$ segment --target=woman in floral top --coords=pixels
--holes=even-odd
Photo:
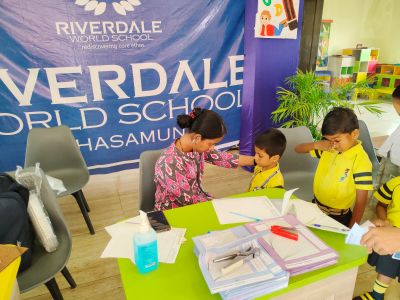
[[[248,166],[254,164],[254,157],[228,153],[215,150],[214,146],[221,141],[226,133],[226,128],[223,119],[214,111],[199,108],[195,108],[189,115],[179,115],[177,118],[178,125],[182,128],[187,128],[188,130],[182,137],[176,140],[162,153],[155,166],[155,176],[154,180],[156,184],[155,205],[155,210],[164,210],[197,203],[210,200],[212,196],[203,190],[201,186],[205,162],[227,168],[235,168],[239,166]]]

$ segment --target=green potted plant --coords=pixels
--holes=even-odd
[[[359,109],[362,107],[374,114],[381,114],[382,112],[377,105],[377,101],[351,101],[357,93],[366,94],[372,89],[368,86],[374,78],[368,78],[368,79],[357,83],[347,82],[337,82],[328,92],[324,87],[320,80],[316,77],[314,72],[303,72],[298,70],[296,74],[287,78],[285,82],[288,88],[278,87],[277,98],[279,105],[277,109],[272,114],[271,118],[274,123],[286,128],[292,127],[305,126],[309,128],[315,140],[321,139],[321,135],[319,129],[326,114],[331,108],[336,106],[347,107],[354,109]]]

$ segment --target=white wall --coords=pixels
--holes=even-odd
[[[343,48],[354,48],[356,44],[361,43],[366,46],[380,48],[380,52],[379,63],[400,63],[400,0],[324,0],[323,19],[332,19],[331,32],[329,43],[329,55],[340,54]]]

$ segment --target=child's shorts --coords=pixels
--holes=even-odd
[[[316,203],[320,210],[326,214],[340,223],[348,227],[352,218],[352,213],[351,209],[338,209],[332,208],[321,203],[314,197],[314,198],[311,203]]]
[[[400,282],[400,260],[393,259],[391,255],[380,255],[374,252],[373,252],[369,255],[368,260],[368,264],[369,264],[376,267],[376,272],[385,276],[389,277],[393,279],[397,277],[398,277],[398,281]]]

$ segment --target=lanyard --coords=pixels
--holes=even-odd
[[[279,166],[278,169],[271,174],[263,183],[260,187],[256,187],[252,190],[254,191],[263,189],[274,176],[280,171]],[[258,174],[255,174],[252,179],[250,183],[249,190],[250,188],[252,183],[255,178]]]

